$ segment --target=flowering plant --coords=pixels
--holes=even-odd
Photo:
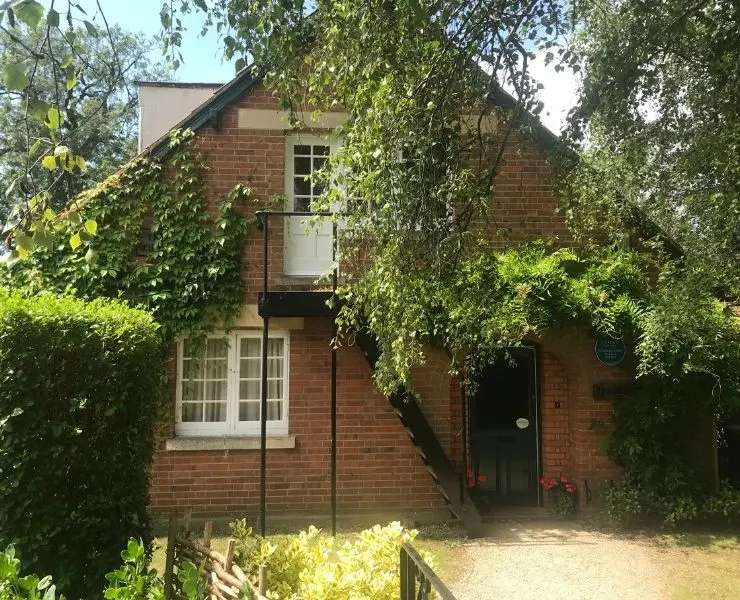
[[[555,479],[541,478],[540,483],[548,493],[550,507],[554,512],[562,517],[567,517],[573,514],[576,509],[576,486],[565,476],[561,476],[560,480]]]
[[[472,488],[486,481],[486,475],[477,475],[471,471],[468,471],[466,475],[467,479],[467,487]]]

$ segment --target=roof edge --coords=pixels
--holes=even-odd
[[[204,126],[212,123],[219,118],[223,110],[242,94],[252,87],[262,79],[261,73],[257,73],[254,65],[250,65],[238,72],[232,80],[218,88],[213,95],[200,104],[183,119],[168,129],[166,133],[141,151],[138,156],[147,156],[158,159],[162,158],[168,153],[170,132],[179,129],[189,129],[193,131],[197,131]]]

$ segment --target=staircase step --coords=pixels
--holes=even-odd
[[[448,504],[452,504],[452,502],[447,492],[444,487],[440,484],[437,484],[436,487],[437,489],[443,497]]]

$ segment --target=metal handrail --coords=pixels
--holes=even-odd
[[[430,596],[433,589],[441,600],[456,600],[454,596],[432,569],[423,559],[412,545],[407,542],[401,545],[400,556],[400,600],[427,600]]]

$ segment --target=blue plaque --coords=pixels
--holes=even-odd
[[[626,346],[623,339],[614,338],[610,336],[602,336],[596,340],[595,347],[595,352],[596,356],[601,363],[608,365],[617,365],[625,358],[626,352]]]

